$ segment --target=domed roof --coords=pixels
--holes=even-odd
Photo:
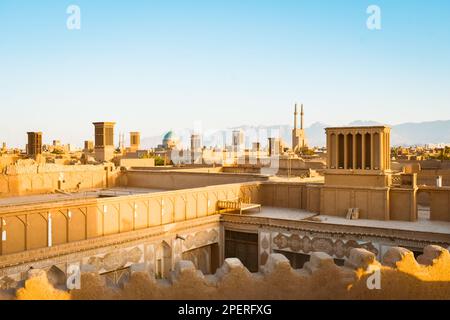
[[[166,133],[163,138],[163,146],[166,148],[174,148],[178,145],[179,141],[179,139],[173,131],[170,131]]]
[[[177,140],[178,139],[176,135],[173,131],[170,131],[166,133],[163,138],[163,141],[173,140]]]

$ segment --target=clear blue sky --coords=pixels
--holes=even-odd
[[[192,127],[196,121],[201,121],[205,129],[223,128],[240,125],[285,124],[292,122],[292,108],[295,101],[304,102],[306,110],[306,125],[318,121],[333,125],[344,124],[354,120],[372,120],[393,124],[408,121],[450,119],[450,0],[379,1],[351,0],[291,0],[179,0],[112,1],[92,0],[69,1],[53,0],[0,0],[0,140],[12,145],[25,145],[26,131],[39,130],[44,132],[44,143],[56,138],[78,145],[93,136],[92,121],[118,121],[117,132],[141,131],[143,136],[157,135],[168,129]],[[372,4],[379,5],[382,15],[382,30],[372,31],[366,28],[366,8]],[[67,8],[72,3],[81,8],[81,30],[71,31],[66,29]]]

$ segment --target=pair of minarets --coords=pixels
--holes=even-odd
[[[300,129],[304,130],[304,113],[303,104],[301,104],[300,123]],[[297,118],[298,120],[298,114],[297,103],[295,104],[294,121],[294,129],[297,129],[298,127]]]

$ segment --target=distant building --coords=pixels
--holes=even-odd
[[[197,134],[192,134],[191,137],[191,159],[192,163],[198,164],[198,163],[202,164],[202,145],[201,136]]]
[[[42,132],[28,132],[27,135],[28,135],[27,154],[28,156],[32,158],[36,158],[37,156],[42,154]]]
[[[84,141],[84,152],[93,152],[94,150],[94,142],[89,140],[85,140],[87,141]]]
[[[301,105],[300,120],[300,128],[298,128],[298,117],[297,104],[295,104],[294,119],[294,128],[292,132],[292,151],[296,153],[300,153],[303,149],[307,148],[307,144],[305,132],[304,127],[304,113],[303,104]]]
[[[130,132],[130,151],[132,152],[136,152],[140,147],[140,132]]]
[[[174,149],[179,143],[179,139],[173,131],[169,131],[164,135],[162,143],[162,147],[165,149]]]
[[[282,153],[282,146],[281,139],[279,138],[270,137],[272,138],[268,138],[268,146],[269,156],[274,156],[278,155]]]
[[[95,126],[95,159],[102,162],[107,161],[111,161],[114,157],[114,130],[115,122],[97,122],[92,124]]]
[[[243,151],[245,148],[245,141],[244,132],[241,130],[234,130],[232,133],[232,143],[233,151],[237,152],[238,151]]]
[[[254,142],[252,145],[252,151],[256,152],[260,151],[260,143],[258,142]]]

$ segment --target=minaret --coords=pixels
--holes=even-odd
[[[294,118],[294,130],[297,129],[297,124],[298,114],[297,107],[297,103],[295,103],[295,107]]]
[[[301,106],[301,128],[299,129],[303,130],[304,128],[304,114],[303,103]]]

